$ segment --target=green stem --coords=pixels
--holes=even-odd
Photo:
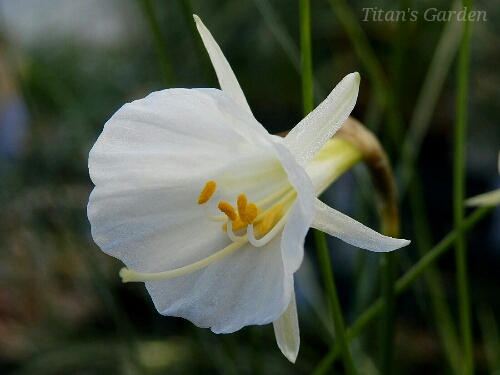
[[[465,236],[460,230],[463,221],[465,210],[464,206],[465,192],[465,147],[467,124],[467,98],[469,69],[470,35],[470,21],[468,21],[468,14],[472,7],[472,0],[463,0],[463,6],[466,11],[464,29],[460,49],[458,65],[456,111],[456,116],[454,146],[453,200],[454,225],[459,231],[457,236],[455,249],[459,312],[459,319],[463,351],[462,360],[462,373],[466,375],[473,374],[474,368],[469,289],[468,285],[467,262],[466,258],[467,250]]]
[[[158,59],[159,66],[164,85],[167,87],[173,87],[174,79],[173,73],[169,59],[169,56],[165,39],[162,34],[161,27],[159,22],[156,16],[152,0],[139,0],[143,12],[150,31],[151,37],[154,43]]]
[[[455,243],[459,229],[455,229],[446,236],[397,281],[395,285],[395,292],[397,296],[407,289],[420,277],[430,264],[432,264],[450,248]],[[367,309],[347,331],[347,339],[351,340],[358,336],[374,319],[382,310],[384,306],[383,298],[379,298]],[[471,229],[481,220],[495,208],[493,207],[482,207],[477,209],[464,220],[460,229],[464,234]],[[340,344],[336,344],[320,363],[312,375],[321,375],[327,373],[330,366],[340,353]]]
[[[381,254],[380,261],[381,295],[384,305],[382,313],[381,328],[381,364],[381,373],[385,375],[390,375],[392,372],[392,361],[394,349],[394,320],[396,299],[394,286],[396,261],[394,252]]]
[[[358,374],[352,358],[350,351],[343,318],[336,288],[326,241],[325,234],[319,230],[314,230],[315,242],[320,270],[323,277],[323,280],[332,317],[335,333],[335,337],[342,356],[346,374],[351,375]]]
[[[300,33],[301,55],[302,88],[303,98],[303,107],[304,115],[306,115],[312,111],[314,107],[313,90],[312,58],[311,36],[310,23],[310,11],[309,0],[300,0]]]
[[[316,243],[317,254],[329,304],[334,326],[336,339],[340,346],[346,373],[350,375],[356,375],[357,373],[350,351],[346,336],[345,326],[336,288],[328,252],[325,235],[319,231],[314,231]],[[303,107],[305,116],[312,111],[314,106],[313,89],[312,56],[310,22],[310,7],[309,0],[300,0],[300,29],[301,51],[302,86],[303,96]]]
[[[404,128],[397,104],[397,94],[393,92],[369,42],[354,14],[344,0],[331,0],[330,3],[339,20],[349,36],[360,59],[368,74],[369,78],[373,82],[375,94],[379,99],[381,107],[387,108],[387,116],[390,135],[397,151],[401,153],[402,136],[400,130]],[[443,294],[440,279],[439,271],[435,267],[431,267],[426,278],[427,285],[430,292],[438,330],[449,362],[454,370],[460,367],[456,360],[459,355],[454,324],[446,300],[442,298]],[[409,190],[411,210],[415,227],[428,229],[425,208],[416,202],[422,195],[420,179],[414,171],[414,158],[411,162],[404,164],[405,184]],[[433,68],[443,63],[448,64],[452,57],[453,47],[445,48],[447,43],[453,45],[451,35],[455,35],[460,29],[458,24],[453,27],[446,28],[446,35],[438,50],[439,58],[435,57],[436,64]],[[428,243],[432,241],[430,237],[430,231],[426,230],[429,235],[420,236],[417,240],[417,246],[421,255],[425,254],[426,250],[430,247]],[[424,113],[419,120],[418,125],[426,119],[425,112],[416,110],[416,113]],[[422,100],[422,104],[431,105],[432,100]],[[427,237],[430,241],[424,240],[420,237]],[[433,72],[428,75],[436,78]],[[413,142],[413,137],[406,137]],[[420,95],[424,98],[430,95]],[[411,183],[408,176],[412,176]],[[423,90],[429,88],[425,86]]]

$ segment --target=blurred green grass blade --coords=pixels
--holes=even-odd
[[[420,235],[414,240],[421,258],[432,245],[431,231],[428,223],[420,178],[414,175],[415,163],[424,137],[428,129],[430,121],[445,80],[457,51],[460,40],[462,27],[460,21],[454,19],[446,24],[427,73],[412,116],[402,152],[402,163],[399,174],[403,173],[403,182],[400,196],[400,200],[408,187],[410,191],[410,200],[415,230]],[[430,265],[428,269],[424,274],[424,279],[429,292],[433,319],[449,365],[455,374],[460,373],[460,364],[461,354],[457,333],[450,309],[447,303],[441,275],[436,265]],[[460,1],[455,1],[450,10],[457,10],[460,6]]]
[[[479,308],[477,313],[482,335],[484,342],[484,348],[491,374],[496,374],[500,373],[500,340],[499,327],[491,307],[487,306],[483,306]]]
[[[401,138],[402,121],[390,86],[372,48],[369,43],[367,38],[352,12],[344,0],[336,1],[329,1],[339,20],[343,25],[355,47],[357,53],[375,87],[375,95],[384,98],[380,105],[386,107],[389,127],[393,143],[398,151],[401,151],[400,142]],[[446,301],[442,299],[443,291],[439,289],[440,275],[435,267],[426,278],[427,285],[430,291],[435,316],[440,318],[438,326],[448,359],[453,368],[457,369],[457,359],[460,355],[458,350],[454,325]],[[448,58],[444,62],[450,65],[457,47],[449,44],[453,35],[457,39],[456,30],[456,24],[452,24],[455,27],[449,26],[446,34],[439,46],[427,80],[428,84],[421,95],[422,99],[420,106],[417,110],[421,111],[437,101],[432,96],[428,97],[428,90],[435,90],[440,80],[444,80],[447,70],[440,66],[440,58]],[[411,209],[414,224],[416,228],[424,229],[423,238],[418,237],[417,242],[420,255],[424,254],[432,242],[423,203],[423,197],[419,178],[415,176],[409,188]],[[437,66],[441,70],[435,70]]]
[[[299,49],[281,21],[280,20],[277,14],[268,0],[252,0],[277,40],[284,50],[290,61],[300,75],[301,69],[301,54]]]
[[[315,243],[320,270],[324,284],[326,296],[329,306],[335,332],[335,338],[340,347],[346,374],[351,375],[356,375],[357,371],[352,357],[346,336],[344,319],[339,300],[329,255],[325,234],[317,230],[314,230]],[[311,32],[310,5],[309,0],[299,0],[300,39],[301,51],[301,69],[303,100],[303,108],[304,116],[308,114],[314,109],[313,86],[312,61]]]
[[[470,298],[467,265],[467,245],[465,237],[461,230],[465,213],[465,173],[467,122],[467,108],[468,102],[467,98],[469,83],[471,24],[468,15],[472,8],[472,0],[465,0],[461,3],[465,11],[464,20],[464,28],[460,48],[457,75],[457,89],[454,143],[453,194],[453,211],[454,227],[458,230],[455,246],[456,269],[460,332],[462,348],[462,374],[469,375],[474,374],[474,361]]]
[[[191,4],[190,0],[180,0],[180,3],[184,19],[188,28],[190,36],[192,40],[195,47],[195,51],[207,85],[209,87],[218,87],[218,82],[207,52],[204,46],[201,38],[196,27],[193,17],[194,12]]]
[[[381,297],[384,303],[381,320],[380,363],[381,373],[385,375],[392,375],[392,364],[394,352],[394,328],[395,314],[396,298],[394,286],[396,263],[396,253],[391,252],[389,253],[380,254],[380,270],[381,292]]]
[[[446,22],[441,36],[430,64],[412,114],[402,149],[402,161],[397,170],[397,174],[402,176],[402,182],[400,190],[400,199],[402,199],[412,178],[413,173],[423,140],[427,133],[434,112],[446,78],[448,74],[458,50],[462,33],[462,28],[463,22],[453,17],[449,22]],[[461,0],[455,0],[451,7],[451,11],[456,11],[460,10]]]
[[[406,290],[421,276],[428,266],[437,260],[448,250],[452,247],[457,237],[458,230],[454,229],[435,246],[396,282],[395,288],[397,296]],[[365,330],[368,326],[382,310],[384,305],[383,299],[379,298],[368,308],[364,312],[347,331],[347,336],[348,340],[352,340]],[[493,211],[493,207],[481,207],[472,212],[463,222],[461,229],[464,234],[471,229],[491,212]],[[335,345],[319,364],[312,375],[323,375],[329,372],[330,367],[334,361],[338,358],[340,351],[339,345]]]
[[[313,89],[312,57],[310,17],[310,9],[309,0],[300,0],[300,34],[301,56],[301,71],[302,83],[303,105],[303,112],[305,116],[311,112],[314,108]]]
[[[353,375],[357,374],[356,367],[352,358],[346,333],[344,320],[339,300],[334,278],[327,246],[325,234],[318,230],[314,230],[315,245],[318,257],[318,262],[323,279],[327,299],[329,304],[335,332],[335,337],[339,352],[342,356],[345,373],[348,375]]]
[[[446,297],[443,280],[438,267],[434,264],[429,264],[423,275],[429,295],[432,312],[429,323],[433,323],[443,347],[445,356],[451,369],[456,374],[460,374],[460,363],[461,355],[457,331]],[[432,242],[431,230],[429,222],[426,218],[425,205],[425,201],[422,193],[423,189],[419,178],[415,178],[409,191],[413,192],[409,196],[412,212],[415,233],[418,233],[414,240],[420,258],[423,258],[432,247]]]
[[[298,47],[277,14],[269,0],[252,0],[263,17],[269,28],[275,37],[278,43],[282,48],[297,72],[300,76],[302,71],[301,64],[301,55]],[[313,80],[313,88],[314,96],[318,101],[323,99],[326,95],[322,87],[321,83],[316,80],[313,75],[312,82]]]
[[[146,22],[149,28],[151,38],[154,44],[157,55],[161,76],[165,87],[174,87],[174,76],[169,57],[166,41],[162,33],[161,27],[158,18],[157,18],[152,0],[138,0],[142,10]]]
[[[376,97],[379,102],[381,107],[386,110],[387,124],[388,133],[390,137],[391,145],[399,154],[403,137],[403,121],[400,109],[397,105],[392,88],[373,49],[370,44],[368,39],[356,17],[345,0],[330,0],[329,2],[337,18],[344,28],[350,39],[358,56],[360,62],[366,70],[369,78],[374,87]],[[374,132],[373,125],[365,121],[365,125]],[[386,150],[390,156],[392,154],[385,144]]]

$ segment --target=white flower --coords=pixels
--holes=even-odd
[[[351,112],[357,97],[360,76],[356,73],[347,75],[324,101],[283,139],[269,134],[254,118],[234,74],[219,47],[199,18],[195,16],[197,26],[214,66],[222,89],[169,89],[152,93],[145,98],[123,105],[105,125],[89,156],[89,173],[96,186],[89,199],[88,212],[93,238],[104,252],[122,260],[127,267],[120,272],[124,281],[144,281],[157,309],[161,314],[184,317],[200,327],[210,327],[215,333],[229,333],[248,325],[274,323],[278,345],[291,361],[295,361],[300,343],[295,303],[293,274],[302,263],[304,238],[310,226],[314,227],[354,245],[374,251],[389,251],[408,245],[408,241],[383,236],[320,202],[316,197],[345,167],[359,160],[359,153],[345,149],[335,150],[336,140],[329,140]],[[334,157],[319,157],[310,162],[323,145]]]
[[[500,205],[500,189],[496,189],[496,190],[475,196],[470,198],[465,201],[466,205],[471,206],[495,206]],[[498,163],[498,169],[500,174],[500,154],[499,152]]]

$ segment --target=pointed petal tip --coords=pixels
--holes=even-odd
[[[273,324],[275,335],[278,346],[282,353],[291,363],[295,363],[298,355],[300,344],[300,338],[298,322],[297,309],[295,297],[295,293],[293,292],[288,306],[281,316],[273,322]]]
[[[202,23],[201,19],[195,14],[193,14],[193,17],[196,23]]]
[[[283,352],[283,353],[288,360],[292,363],[295,364],[298,354],[299,353],[289,353],[287,354]]]
[[[408,246],[411,242],[410,240],[401,239],[403,244],[401,247],[401,248],[404,247]]]
[[[358,86],[360,85],[360,81],[361,79],[360,74],[356,71],[357,72],[353,72],[347,75],[344,79],[347,80],[351,81],[354,84]]]
[[[378,252],[389,252],[397,250],[405,247],[409,245],[411,242],[410,240],[403,239],[385,236],[382,236],[387,239],[386,246],[387,247],[379,249],[373,250],[374,249],[369,249],[367,250]]]

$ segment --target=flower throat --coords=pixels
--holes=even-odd
[[[221,200],[217,205],[220,214],[213,214],[214,206],[212,198],[216,192],[217,188],[216,182],[212,180],[206,183],[199,196],[197,203],[203,207],[204,213],[208,220],[216,222],[224,222],[222,229],[228,236],[232,243],[226,247],[207,257],[183,267],[167,271],[152,273],[139,273],[129,268],[122,268],[119,273],[123,282],[141,282],[169,279],[185,275],[204,268],[217,261],[222,259],[248,243],[255,247],[262,247],[270,241],[282,230],[285,225],[289,210],[297,194],[290,183],[256,203],[249,203],[246,194],[239,194],[236,203],[236,208],[228,202]],[[258,207],[270,207],[264,211]]]

